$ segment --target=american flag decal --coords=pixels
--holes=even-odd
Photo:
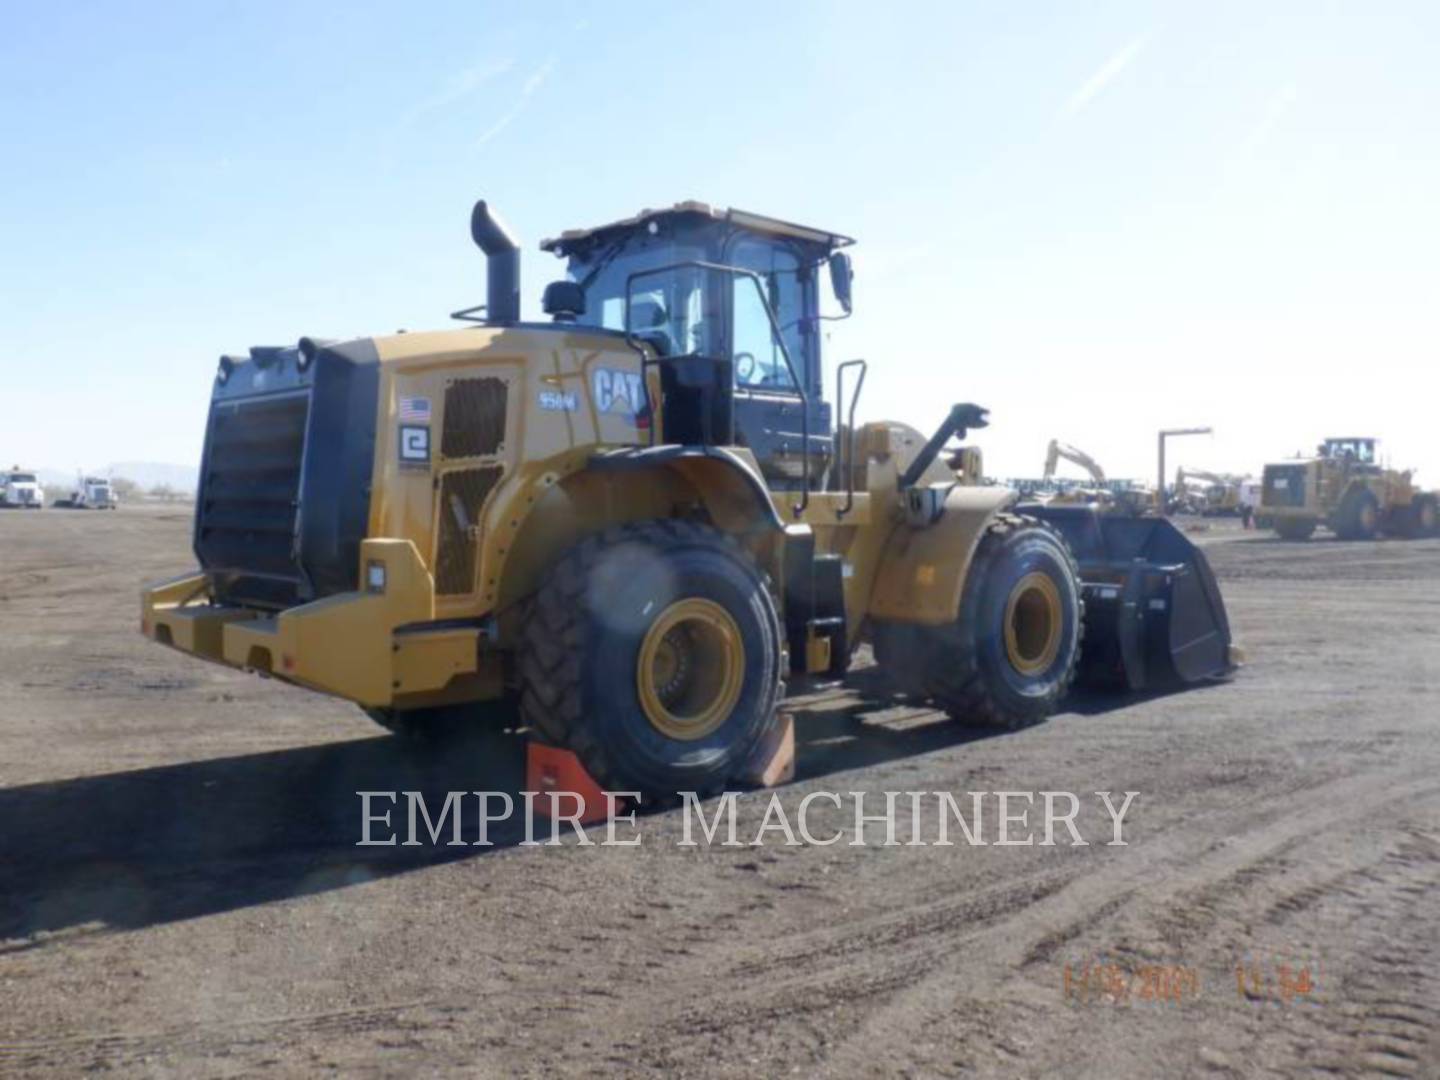
[[[425,397],[405,397],[401,396],[398,403],[398,418],[400,422],[427,423],[431,422],[431,409],[430,400]]]

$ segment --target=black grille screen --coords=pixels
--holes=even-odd
[[[478,537],[479,516],[485,500],[504,471],[501,467],[492,466],[449,472],[443,477],[440,496],[438,537],[435,576],[437,594],[448,595],[466,594],[473,591]]]
[[[460,458],[496,454],[505,438],[507,395],[507,382],[495,377],[457,379],[447,387],[445,395],[441,455],[447,458]]]
[[[222,570],[243,572],[262,580],[246,582],[245,577],[235,576],[227,591],[266,600],[270,591],[262,582],[265,578],[299,579],[295,556],[296,517],[310,395],[304,393],[214,404],[211,418],[205,467],[197,503],[196,544],[207,566]]]
[[[256,348],[248,360],[231,358],[228,375],[215,380],[196,504],[194,545],[197,561],[210,577],[216,593],[224,602],[279,609],[358,588],[360,545],[367,534],[377,415],[379,363],[372,340],[359,339],[320,348],[306,364],[297,349]]]
[[[1301,506],[1305,505],[1307,472],[1305,465],[1287,465],[1285,466],[1269,466],[1265,469],[1262,506]]]

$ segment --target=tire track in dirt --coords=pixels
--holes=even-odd
[[[978,984],[1004,988],[990,997],[1002,996],[1026,977],[1025,969],[1052,954],[1051,941],[1063,942],[1128,908],[1127,899],[1142,892],[1150,908],[1175,910],[1191,895],[1237,875],[1321,831],[1342,829],[1387,807],[1440,797],[1440,784],[1427,769],[1412,773],[1387,772],[1361,775],[1310,792],[1271,821],[1257,826],[1250,813],[1229,815],[1234,821],[1209,821],[1204,835],[1157,838],[1124,863],[1109,859],[1104,869],[1075,881],[1057,893],[1015,913],[1014,917],[966,940],[977,948],[950,951],[941,961],[958,953],[964,957],[959,966],[937,961],[871,1015],[829,1055],[824,1067],[831,1075],[854,1075],[874,1060],[905,1061],[907,1045],[920,1041],[925,1028],[953,1017],[957,1002],[964,1000],[968,986]],[[1216,833],[1230,836],[1229,842],[1213,845],[1209,838]]]
[[[813,976],[815,967],[825,960],[908,945],[916,955],[895,957],[904,963],[934,961],[943,947],[933,935],[957,925],[987,924],[1046,899],[1087,874],[1106,874],[1113,869],[1108,862],[1093,868],[1078,863],[1029,874],[1008,876],[1000,884],[977,891],[966,891],[951,880],[916,894],[902,894],[898,905],[841,925],[826,925],[788,937],[780,943],[767,942],[763,958],[726,967],[727,976],[754,978],[782,969],[793,976],[800,972]],[[1231,799],[1229,813],[1237,817],[1263,816],[1267,810],[1282,815],[1285,802],[1309,787],[1312,781],[1292,777],[1252,795]],[[1070,926],[1036,945],[1040,950],[1077,931]],[[1100,847],[1096,856],[1108,861],[1117,855]],[[1169,829],[1152,838],[1160,844]]]
[[[180,1049],[206,1055],[238,1047],[261,1046],[279,1039],[298,1039],[310,1034],[355,1036],[383,1029],[397,1030],[404,1026],[404,1015],[431,1004],[420,1001],[219,1025],[195,1026],[147,1032],[111,1032],[100,1035],[0,1045],[0,1070],[20,1075],[43,1069],[74,1071],[140,1067],[154,1059]]]
[[[1400,1076],[1433,1075],[1440,1060],[1440,927],[1435,920],[1435,897],[1440,890],[1440,839],[1411,824],[1364,865],[1288,892],[1270,906],[1256,936],[1258,948],[1277,948],[1298,940],[1328,955],[1321,977],[1330,984],[1318,988],[1328,1006],[1324,1011],[1289,1009],[1250,1019],[1248,1058],[1280,1065],[1284,1060],[1325,1073]]]
[[[651,1037],[642,1043],[619,1039],[609,1050],[620,1059],[640,1053],[648,1067],[701,1070],[742,1059],[784,1030],[790,1061],[806,1058],[844,1076],[872,1061],[903,1062],[931,1023],[951,1024],[961,1001],[970,1010],[988,1005],[966,997],[969,986],[1007,985],[1005,1007],[990,1036],[967,1034],[965,1051],[990,1061],[1021,1053],[1023,1042],[1008,1035],[1010,1020],[1033,1011],[1012,995],[1016,985],[1034,978],[1031,971],[1082,932],[1131,908],[1136,890],[1162,885],[1161,911],[1222,883],[1256,878],[1251,868],[1303,841],[1311,830],[1331,828],[1348,814],[1365,814],[1393,801],[1440,792],[1440,786],[1424,773],[1343,776],[1321,791],[1307,778],[1237,802],[1211,826],[1234,839],[1219,843],[1185,824],[1173,825],[1150,839],[1136,862],[1122,862],[1118,851],[1100,861],[1004,879],[994,885],[948,897],[936,886],[861,920],[830,920],[815,930],[738,942],[728,934],[702,942],[691,941],[681,970],[666,971],[654,987],[590,1011],[588,1021],[603,1029],[632,1030],[641,1023]],[[703,987],[725,986],[723,1008]]]
[[[747,1045],[757,1052],[781,1030],[791,1051],[786,1057],[825,1061],[846,1027],[866,1025],[869,1016],[911,1011],[916,986],[922,999],[936,996],[927,980],[957,968],[970,973],[973,960],[1000,938],[1017,943],[1008,955],[996,956],[972,981],[987,984],[994,970],[1038,962],[1086,926],[1121,911],[1128,903],[1137,878],[1149,884],[1158,864],[1205,865],[1204,880],[1237,859],[1227,843],[1216,843],[1209,833],[1193,838],[1173,825],[1151,838],[1143,867],[1128,867],[1110,855],[1097,864],[1081,864],[1003,879],[997,884],[951,896],[935,884],[882,910],[856,919],[817,917],[824,925],[795,934],[793,925],[749,940],[727,935],[688,943],[683,969],[665,972],[656,986],[589,1016],[601,1028],[631,1029],[642,1024],[653,1036],[643,1044],[617,1043],[610,1051],[619,1056],[642,1052],[646,1065],[663,1069],[702,1069],[722,1061],[746,1060]],[[1217,830],[1240,835],[1248,828],[1281,829],[1279,844],[1319,819],[1310,811],[1331,801],[1313,792],[1313,777],[1277,785],[1245,799],[1233,799]],[[1096,882],[1106,882],[1078,918],[1055,926],[1049,918],[1026,937],[1013,929],[1034,922],[1033,911],[1071,910],[1073,890],[1092,890]],[[726,986],[723,1008],[693,984]],[[1360,790],[1373,784],[1372,776],[1340,777],[1335,782]],[[1184,850],[1167,855],[1177,837]],[[870,1053],[873,1040],[863,1038],[863,1053]]]

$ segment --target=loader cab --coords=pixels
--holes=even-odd
[[[1371,438],[1327,438],[1320,448],[1323,457],[1347,463],[1370,466],[1377,462],[1376,447],[1377,440]]]
[[[568,290],[553,285],[554,294],[568,296],[567,310],[550,312],[565,321],[624,333],[635,348],[647,351],[647,368],[659,369],[666,443],[740,445],[751,449],[773,489],[798,488],[807,472],[816,487],[833,453],[832,409],[822,398],[821,288],[829,288],[846,312],[849,306],[849,261],[840,250],[853,242],[846,237],[736,210],[722,210],[692,201],[591,230],[575,230],[541,244],[541,248],[567,260]]]

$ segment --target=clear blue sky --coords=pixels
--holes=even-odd
[[[961,3],[488,4],[470,3],[10,4],[0,46],[0,457],[51,467],[196,459],[216,356],[251,345],[444,325],[446,311],[482,299],[484,264],[467,237],[470,202],[489,197],[524,240],[527,305],[560,267],[533,247],[544,236],[689,197],[770,213],[856,235],[857,317],[833,329],[832,355],[872,361],[862,414],[933,426],[952,400],[977,400],[995,413],[983,441],[993,473],[1036,474],[1051,435],[1086,448],[1117,474],[1151,474],[1156,427],[1214,424],[1178,458],[1193,467],[1252,468],[1334,433],[1384,436],[1392,457],[1440,487],[1437,355],[1440,230],[1440,6],[1430,3],[1039,4]]]

